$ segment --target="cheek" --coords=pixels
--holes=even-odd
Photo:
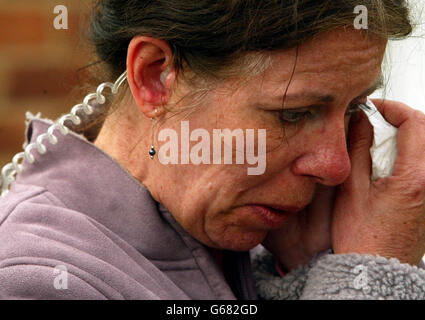
[[[229,250],[242,251],[249,250],[256,246],[263,241],[269,231],[258,227],[257,225],[250,215],[241,214],[241,210],[235,209],[227,212],[216,215],[210,217],[206,217],[204,229],[205,234],[212,243],[217,247]]]

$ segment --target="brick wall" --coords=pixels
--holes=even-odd
[[[22,151],[22,144],[24,140],[25,120],[25,112],[30,111],[34,114],[41,112],[43,117],[55,119],[64,113],[69,111],[74,104],[80,102],[84,95],[80,96],[76,95],[75,89],[83,85],[87,76],[86,72],[76,72],[79,68],[83,67],[94,61],[90,48],[83,35],[88,23],[88,15],[92,1],[62,0],[55,1],[49,0],[22,0],[16,1],[0,0],[0,169],[11,160],[15,153]],[[55,30],[53,23],[56,16],[53,12],[56,5],[65,5],[68,9],[68,30]]]

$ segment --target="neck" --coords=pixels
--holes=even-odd
[[[94,143],[98,148],[102,150],[115,160],[124,168],[136,179],[144,185],[147,177],[149,162],[148,152],[150,144],[149,139],[151,134],[150,129],[150,122],[138,113],[136,108],[130,108],[125,112],[118,112],[111,115],[107,118]]]

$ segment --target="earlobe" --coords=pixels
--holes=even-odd
[[[140,36],[134,38],[130,43],[128,50],[127,63],[128,81],[135,101],[142,113],[149,117],[153,115],[154,110],[163,105],[168,103],[171,96],[172,87],[175,77],[171,65],[172,57],[172,53],[168,44],[164,41],[148,37]]]

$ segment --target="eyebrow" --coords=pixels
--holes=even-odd
[[[286,95],[285,99],[292,100],[298,100],[302,99],[310,101],[315,101],[315,103],[330,103],[335,101],[336,97],[331,94],[326,94],[314,92],[303,92],[299,93],[295,93]],[[379,79],[369,88],[353,100],[363,97],[368,96],[375,91],[384,87],[384,79],[382,75],[380,75]],[[279,99],[283,99],[282,95]]]

